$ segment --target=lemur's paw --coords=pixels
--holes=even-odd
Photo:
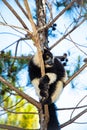
[[[47,75],[43,76],[40,80],[40,83],[46,84],[44,83],[49,83],[49,77]]]
[[[40,80],[39,84],[39,88],[44,91],[47,91],[45,90],[49,89],[49,84],[48,86],[49,81],[49,77],[47,75],[43,76]]]
[[[45,99],[44,97],[41,101],[41,102],[43,105],[48,104],[49,106],[52,102],[51,98],[49,97]]]
[[[44,90],[40,91],[40,96],[46,98],[48,97],[48,92],[46,91],[42,91]]]

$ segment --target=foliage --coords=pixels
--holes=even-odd
[[[38,123],[39,117],[38,119],[38,114],[31,114],[36,112],[37,112],[37,111],[36,107],[29,103],[28,103],[24,100],[20,98],[17,94],[10,90],[7,86],[0,82],[0,102],[3,113],[1,113],[0,123],[16,126],[24,128],[28,128],[33,129],[31,128],[36,128],[38,127]],[[5,52],[2,51],[0,55],[0,75],[6,79],[7,80],[11,82],[11,84],[12,84],[16,87],[18,87],[18,83],[17,85],[19,79],[18,77],[18,73],[23,69],[25,69],[27,64],[28,64],[28,57],[27,59],[22,56],[20,57],[22,58],[15,59],[15,57],[12,57],[12,53],[11,51]],[[20,90],[21,88],[22,92],[24,88],[19,87]],[[5,112],[6,111],[8,112]],[[36,123],[33,123],[34,122]]]
[[[19,78],[18,73],[23,69],[25,69],[28,63],[28,59],[27,59],[22,56],[20,56],[22,57],[17,59],[14,57],[12,57],[12,52],[10,51],[6,52],[2,51],[0,55],[0,75],[4,78],[12,83],[12,85],[14,85],[16,87],[20,86],[19,85]],[[9,91],[10,92],[9,88],[0,82],[0,97],[4,95],[6,91]]]
[[[17,79],[17,75],[20,70],[23,69],[28,62],[29,61],[24,58],[22,58],[24,56],[21,56],[21,59],[20,57],[19,60],[12,58],[12,52],[10,51],[7,52],[1,51],[0,58],[0,75],[4,77],[5,79],[9,79],[9,81],[13,81],[11,82],[15,83]]]
[[[0,115],[2,115],[0,119],[0,123],[6,124],[9,125],[16,126],[24,128],[33,129],[38,128],[38,124],[39,126],[38,121],[39,123],[38,119],[39,120],[36,107],[31,104],[27,102],[21,98],[16,94],[8,96],[10,94],[6,93],[4,96],[4,98],[2,102],[1,106],[3,113],[3,114],[1,113]]]

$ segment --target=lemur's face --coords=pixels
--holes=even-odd
[[[49,67],[53,65],[53,56],[51,52],[47,49],[44,49],[43,57],[44,63],[45,65],[49,65]]]

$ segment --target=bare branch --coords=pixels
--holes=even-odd
[[[6,0],[2,0],[4,3],[10,10],[16,17],[20,22],[25,29],[29,29],[28,28],[25,23],[18,14],[13,8]]]
[[[74,1],[70,2],[71,3],[67,5],[67,7],[62,10],[51,22],[42,27],[37,30],[40,31],[41,31],[45,29],[46,28],[50,28],[48,27],[52,26],[53,23],[62,15],[63,15],[64,12],[71,7],[74,3],[75,2],[78,0],[72,0]]]
[[[28,33],[30,39],[30,36],[32,39],[32,32],[27,29],[13,25],[12,25],[6,23],[0,22],[0,25],[7,26],[13,28],[19,29]]]
[[[87,66],[87,63],[85,63],[80,69],[69,78],[66,82],[64,87],[70,83],[70,81],[71,81],[78,75],[79,75],[80,72],[84,70]]]
[[[85,96],[81,99],[73,110],[70,116],[70,119],[72,119],[73,114],[76,109],[81,102],[87,97],[87,95]]]
[[[87,105],[82,105],[84,106],[75,107],[65,108],[61,108],[55,109],[59,111],[64,110],[65,111],[66,110],[70,110],[83,108],[87,107]]]
[[[33,39],[35,43],[35,47],[36,46],[38,51],[38,55],[40,62],[41,71],[42,77],[45,73],[44,64],[42,57],[42,53],[41,48],[40,44],[41,46],[39,36],[37,30],[37,29],[34,23],[31,12],[30,11],[29,5],[27,0],[24,0],[24,4],[26,8],[29,19],[33,30]]]
[[[12,85],[3,78],[0,76],[0,81],[6,85],[12,90],[16,92],[18,94],[23,98],[27,100],[29,102],[34,105],[39,109],[41,109],[41,104],[32,98],[28,95],[23,92]]]
[[[15,114],[40,114],[36,112],[17,112],[13,111],[13,108],[12,110],[8,110],[8,108],[2,107],[1,105],[1,107],[3,110],[4,111]],[[16,109],[15,107],[14,111]],[[18,108],[20,108],[19,106]]]
[[[76,43],[76,42],[73,41],[70,35],[69,36],[69,37],[71,41],[76,47],[77,48],[83,53],[86,55],[87,55],[87,53],[86,53],[79,47],[78,46]]]
[[[71,119],[68,121],[60,125],[61,129],[62,128],[72,123],[81,116],[87,112],[87,109],[84,110]]]
[[[72,28],[69,32],[64,35],[56,42],[50,47],[50,50],[54,47],[59,43],[66,37],[76,29],[84,22],[85,22],[85,21],[87,18],[84,18],[81,22]]]
[[[21,5],[19,1],[17,0],[15,0],[16,3],[21,10],[28,19],[29,21],[29,18],[26,12],[22,6]]]
[[[37,48],[39,60],[40,61],[41,73],[43,77],[45,74],[45,69],[43,60],[42,56],[42,52],[41,49],[42,51],[41,44],[41,40],[40,42],[41,38],[40,40],[37,30],[37,29],[34,23],[31,12],[29,7],[28,0],[25,0],[24,2],[27,13],[32,27],[33,32],[34,36],[33,34],[34,37],[33,37],[35,44]],[[42,117],[41,119],[42,121],[41,125],[44,124],[45,125],[44,128],[47,129],[48,117],[50,117],[46,115],[50,115],[48,113],[48,105],[46,105],[44,106],[45,112],[45,119],[44,121]],[[41,112],[42,112],[42,111],[41,110]],[[43,113],[42,114],[43,116]],[[43,127],[42,128],[43,130]]]
[[[16,29],[12,27],[11,28],[17,32],[18,32],[24,35],[24,33],[19,31]],[[1,13],[0,14],[0,15],[3,20],[5,24],[8,24],[5,20]]]
[[[0,124],[0,128],[8,130],[40,130],[38,129],[26,129],[13,126],[10,125]]]

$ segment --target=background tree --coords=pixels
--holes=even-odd
[[[73,57],[72,62],[76,64],[76,66],[71,66],[70,62],[67,68],[66,66],[67,73],[68,71],[69,78],[65,85],[69,84],[71,80],[72,81],[71,83],[73,88],[77,87],[76,83],[78,83],[72,79],[79,75],[79,73],[87,67],[87,66],[86,62],[83,66],[83,64],[80,60],[87,55],[85,51],[79,47],[81,46],[87,48],[83,44],[81,45],[77,42],[75,42],[72,38],[72,32],[76,32],[74,31],[81,26],[86,21],[87,17],[87,4],[86,0],[71,0],[73,1],[67,0],[58,1],[56,0],[51,1],[45,0],[39,0],[33,1],[33,5],[34,7],[32,11],[32,6],[30,2],[28,0],[20,1],[17,0],[13,1],[9,1],[3,0],[0,2],[2,9],[1,7],[2,11],[0,13],[1,19],[0,17],[1,32],[1,38],[2,40],[5,45],[7,41],[8,42],[5,48],[0,50],[0,76],[0,82],[1,80],[0,86],[0,90],[1,96],[0,94],[1,108],[1,116],[4,115],[1,119],[1,123],[8,124],[8,125],[0,125],[0,127],[6,129],[10,130],[15,129],[20,129],[24,128],[33,129],[39,129],[39,125],[38,123],[34,126],[33,127],[34,121],[36,124],[36,117],[37,115],[37,120],[38,122],[38,118],[37,113],[39,116],[41,120],[42,117],[41,104],[27,95],[26,94],[26,89],[29,89],[20,81],[22,73],[26,71],[28,62],[29,58],[30,60],[31,55],[30,51],[33,50],[34,46],[32,48],[32,42],[35,45],[40,55],[41,71],[43,76],[44,74],[44,68],[42,56],[42,51],[44,46],[49,46],[50,50],[57,50],[55,49],[59,46],[59,42],[61,44],[63,43],[61,42],[66,40],[71,42],[78,50],[79,48],[79,53],[75,56],[79,58],[77,58],[76,63],[75,62],[73,54],[71,54],[74,50],[66,52],[71,56],[69,57]],[[72,115],[70,118],[70,120],[61,125],[61,128],[73,122],[82,115],[87,112],[87,106],[85,105],[83,106],[79,106],[85,108],[79,114],[72,118]],[[25,49],[27,49],[26,45],[29,46],[29,51],[26,52],[26,54],[19,53],[19,46],[20,48],[23,41]],[[13,23],[9,21],[4,13],[4,9],[8,10],[9,15],[6,16],[9,17],[7,16],[14,18]],[[74,109],[71,115],[74,113],[75,109],[77,109],[81,101],[87,97],[87,96],[83,96],[85,97],[78,103],[76,107],[70,109]],[[67,25],[66,22],[67,17],[72,16],[70,20]],[[13,45],[15,45],[15,49],[11,49],[14,51],[7,51],[10,50]],[[64,20],[63,20],[60,25],[60,20],[62,16]],[[22,128],[15,127],[11,126],[7,126],[12,125],[22,127]],[[63,44],[63,48],[66,48],[67,44]],[[2,35],[3,33],[6,37],[6,41]],[[37,107],[38,108],[32,107],[31,103]],[[42,124],[40,121],[41,125],[41,129],[44,129],[42,125],[43,121]],[[56,42],[53,42],[52,38],[56,40]],[[37,111],[37,109],[41,112],[39,114]],[[9,37],[11,41],[9,41],[7,37]],[[14,118],[12,113],[15,113]],[[21,123],[24,122],[26,121],[26,124]],[[29,119],[31,123],[32,121],[32,124],[29,123]],[[4,28],[7,31],[3,31]],[[17,121],[13,120],[17,118]],[[29,81],[28,85],[31,82]],[[87,86],[84,87],[87,89]],[[31,11],[33,12],[31,15]],[[63,27],[62,29],[62,25],[64,25]],[[21,118],[19,118],[20,116],[21,114]],[[13,40],[16,39],[16,41]],[[11,84],[8,83],[10,82]],[[32,114],[31,112],[32,109]],[[21,119],[22,121],[19,120]]]

